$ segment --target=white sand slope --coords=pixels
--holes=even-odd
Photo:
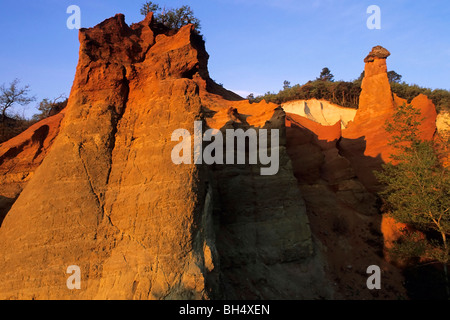
[[[299,115],[326,126],[334,125],[340,120],[342,128],[345,129],[350,121],[353,121],[356,114],[357,109],[346,108],[336,105],[324,100],[317,100],[314,99],[310,100],[301,100],[291,101],[284,104],[282,106],[286,113],[290,113]]]

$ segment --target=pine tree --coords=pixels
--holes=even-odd
[[[283,90],[286,90],[291,88],[291,82],[287,80],[286,79],[283,83]]]
[[[323,68],[319,76],[320,77],[315,80],[325,81],[334,82],[334,76],[331,72],[329,68],[325,67],[326,68]]]

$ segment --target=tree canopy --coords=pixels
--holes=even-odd
[[[320,80],[310,81],[303,85],[297,84],[293,86],[285,84],[284,82],[283,89],[276,93],[267,92],[265,95],[256,97],[254,101],[258,102],[264,100],[278,104],[281,104],[289,101],[296,100],[323,99],[339,105],[345,107],[358,109],[359,97],[361,90],[360,86],[352,82],[339,81],[333,82]]]
[[[170,29],[178,30],[185,25],[193,24],[198,32],[201,28],[199,19],[195,17],[194,13],[190,6],[184,5],[179,8],[171,9],[161,8],[158,4],[154,4],[152,1],[148,1],[142,5],[140,12],[141,14],[146,16],[150,12],[154,12],[154,18],[156,23],[160,23],[164,25]]]
[[[401,75],[394,71],[389,71],[388,74],[388,78],[390,83],[400,83],[401,79],[402,79],[402,75]]]
[[[333,82],[334,80],[334,76],[331,72],[329,68],[325,67],[326,68],[323,68],[319,76],[316,80],[325,81]]]
[[[150,1],[147,1],[147,2],[143,4],[140,10],[141,15],[147,16],[148,13],[152,12],[156,12],[160,10],[161,9],[158,4],[154,4]]]
[[[43,99],[39,104],[38,108],[37,109],[41,112],[33,115],[33,120],[35,120],[39,121],[46,118],[54,115],[58,113],[66,107],[68,102],[68,98],[66,97],[63,94],[58,97],[52,100],[48,98]]]

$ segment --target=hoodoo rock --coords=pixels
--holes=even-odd
[[[324,263],[313,241],[304,202],[301,196],[286,149],[285,112],[275,104],[251,104],[210,80],[207,68],[208,55],[201,37],[190,24],[175,32],[155,23],[151,12],[143,22],[127,26],[123,15],[116,15],[93,28],[80,30],[80,54],[74,82],[59,133],[37,169],[7,214],[0,229],[0,298],[7,299],[271,299],[331,298],[333,291],[324,273]],[[193,130],[195,121],[202,121],[205,129],[277,129],[280,133],[280,145],[268,147],[280,154],[279,172],[273,176],[260,176],[260,165],[224,165],[174,164],[171,158],[172,149],[178,142],[171,141],[172,133],[178,129]],[[80,290],[70,290],[67,285],[69,265],[80,267]]]
[[[393,150],[388,146],[389,136],[384,129],[387,120],[392,118],[395,108],[390,85],[387,74],[386,58],[391,54],[384,48],[377,45],[365,59],[365,75],[361,85],[362,89],[359,102],[359,108],[354,119],[343,132],[343,138],[340,145],[344,155],[351,161],[357,175],[369,189],[373,190],[376,184],[376,180],[371,171],[378,169],[382,163],[388,161]]]
[[[386,123],[395,113],[397,106],[408,102],[397,97],[392,93],[388,77],[386,60],[390,53],[381,46],[375,46],[365,59],[365,75],[361,85],[362,89],[359,102],[359,108],[354,119],[343,132],[340,147],[342,154],[350,160],[358,177],[370,191],[378,190],[378,183],[372,171],[380,169],[382,164],[392,161],[390,157],[396,150],[389,143],[391,136],[385,130]],[[423,118],[420,130],[422,139],[429,140],[433,139],[436,129],[436,110],[434,105],[425,95],[419,95],[410,103],[420,110]]]

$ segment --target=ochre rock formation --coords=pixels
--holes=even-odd
[[[190,24],[175,32],[155,23],[150,13],[143,22],[127,26],[122,15],[116,15],[93,28],[80,30],[80,55],[75,78],[60,131],[42,162],[9,211],[0,229],[0,299],[208,299],[215,298],[274,299],[331,298],[334,291],[324,275],[324,262],[313,242],[304,202],[297,187],[291,163],[286,151],[285,112],[274,104],[251,104],[216,84],[209,77],[207,67],[208,56],[202,39]],[[281,130],[279,150],[281,167],[275,176],[261,176],[259,165],[175,165],[171,158],[171,150],[177,143],[170,140],[175,129],[193,130],[195,121],[202,121],[205,129],[252,128]],[[68,290],[66,268],[74,265],[81,268],[81,290]]]
[[[389,56],[389,52],[379,47],[375,47],[365,60],[365,76],[362,82],[362,91],[360,95],[359,108],[354,119],[343,132],[343,138],[340,145],[344,155],[351,161],[357,175],[365,185],[372,191],[377,184],[376,180],[371,171],[379,168],[382,163],[388,161],[393,149],[388,146],[389,137],[383,128],[387,120],[391,118],[395,111],[395,107],[387,74],[386,58]]]
[[[368,55],[364,60],[365,63],[373,62],[377,59],[385,59],[389,57],[390,56],[390,52],[386,49],[381,46],[378,45],[378,46],[373,47],[371,51]]]
[[[404,265],[406,262],[392,255],[390,250],[394,247],[395,242],[399,240],[403,235],[405,231],[411,231],[411,228],[407,224],[399,222],[388,214],[384,214],[382,217],[381,226],[381,232],[383,236],[384,244],[384,249],[383,249],[385,260],[400,266]]]
[[[432,141],[435,136],[437,128],[437,115],[436,108],[431,99],[429,99],[425,94],[420,94],[416,97],[410,102],[405,99],[400,98],[394,93],[394,100],[395,106],[400,106],[404,104],[408,105],[409,104],[413,106],[421,112],[420,118],[424,120],[420,124],[418,130],[418,138],[425,141]]]
[[[64,116],[64,110],[56,115],[48,118],[33,125],[21,134],[10,140],[0,145],[0,227],[4,217],[25,186],[41,163],[49,151],[52,144],[59,131],[61,121]]]
[[[398,236],[399,225],[380,216],[374,191],[377,187],[372,172],[389,159],[388,137],[382,128],[403,100],[392,95],[387,76],[386,59],[390,53],[382,47],[375,47],[367,58],[359,110],[349,112],[317,102],[286,104],[287,112],[273,103],[251,103],[218,85],[210,78],[207,67],[208,57],[202,37],[189,24],[176,31],[155,23],[151,12],[142,22],[128,26],[120,13],[93,28],[80,30],[80,56],[68,105],[62,113],[38,123],[19,136],[0,145],[0,209],[6,216],[0,228],[0,298],[5,299],[392,299],[405,295],[400,272],[383,258],[383,231],[387,246]],[[212,128],[225,134],[228,129],[280,130],[280,144],[267,147],[279,153],[279,171],[274,176],[261,176],[261,164],[190,164],[176,165],[171,160],[172,148],[179,143],[170,139],[176,129],[185,129],[194,134],[194,121],[202,122],[203,131]],[[436,114],[430,100],[423,95],[410,102],[421,109],[426,119],[421,128],[424,140],[434,138]],[[367,267],[373,263],[382,268],[385,289],[380,293],[366,289]],[[81,271],[81,290],[67,288],[68,266],[79,266]]]
[[[362,90],[359,102],[359,108],[354,119],[342,133],[343,138],[340,143],[342,154],[350,160],[358,177],[370,191],[378,190],[378,183],[372,171],[381,169],[381,164],[392,161],[390,157],[396,150],[389,143],[391,136],[384,129],[387,121],[392,119],[397,107],[407,101],[399,98],[392,93],[388,77],[386,60],[390,53],[380,46],[375,46],[365,59],[365,76],[362,82]],[[420,129],[422,140],[432,140],[436,131],[436,110],[434,104],[425,95],[419,95],[410,103],[421,111],[423,119]]]

